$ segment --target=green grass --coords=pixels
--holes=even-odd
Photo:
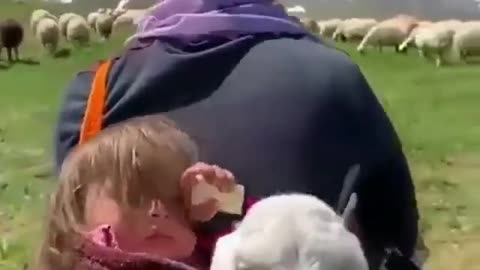
[[[381,54],[373,51],[364,56],[357,55],[352,46],[342,46],[360,66],[391,118],[402,139],[415,178],[422,217],[422,226],[432,253],[428,263],[428,270],[480,270],[480,259],[478,255],[480,244],[480,185],[477,178],[480,174],[480,80],[477,76],[480,72],[480,66],[461,66],[438,68],[420,58],[413,52],[406,56],[387,51]],[[74,50],[69,58],[55,59],[44,56],[28,30],[28,37],[22,51],[23,56],[41,61],[39,66],[17,64],[7,70],[0,70],[0,270],[20,269],[29,259],[36,240],[39,235],[45,200],[54,181],[48,174],[51,168],[51,149],[52,132],[63,90],[75,73],[88,67],[96,61],[109,56],[117,52],[125,35],[116,36],[105,44],[94,43],[91,47],[80,50]],[[1,3],[0,8],[0,17],[13,16],[26,22],[32,7]]]

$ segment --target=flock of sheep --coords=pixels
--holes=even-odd
[[[337,42],[359,42],[357,51],[365,55],[368,47],[377,47],[380,52],[383,47],[394,47],[396,52],[403,53],[412,47],[417,49],[420,56],[426,59],[434,59],[437,66],[465,61],[468,56],[480,56],[480,21],[472,21],[448,20],[434,22],[421,20],[409,15],[398,15],[381,21],[371,18],[330,19],[322,21],[302,20],[305,26],[312,31]],[[89,13],[86,18],[74,13],[64,13],[58,17],[43,9],[38,9],[32,12],[30,20],[30,28],[36,39],[51,55],[57,51],[59,40],[63,36],[67,42],[77,45],[84,45],[90,42],[92,32],[98,34],[102,40],[107,40],[115,30],[124,25],[135,25],[144,17],[157,7],[156,5],[143,9],[126,9],[125,6],[130,0],[122,0],[115,9],[102,9]],[[7,48],[8,60],[18,59],[18,48],[22,42],[24,34],[22,24],[12,19],[8,19],[0,22],[0,57],[3,48]]]
[[[448,20],[434,22],[430,21],[423,21],[408,15],[399,15],[379,22],[375,19],[369,18],[333,19],[316,22],[316,30],[322,36],[326,38],[330,38],[335,41],[350,42],[359,42],[357,49],[358,53],[365,54],[368,47],[376,47],[380,52],[385,47],[394,47],[396,52],[403,53],[409,48],[413,47],[418,50],[420,57],[427,59],[433,58],[437,66],[458,63],[467,60],[467,57],[476,56],[480,56],[480,21],[472,21]],[[309,23],[311,30],[313,26]]]
[[[64,36],[65,40],[73,44],[82,45],[88,44],[91,40],[90,35],[92,31],[98,34],[102,40],[108,40],[114,30],[124,25],[134,25],[154,7],[144,9],[131,9],[117,8],[113,10],[109,8],[105,9],[102,8],[88,14],[86,18],[78,14],[72,13],[64,13],[57,18],[49,12],[43,9],[39,9],[32,12],[30,23],[31,30],[35,36],[46,49],[52,53],[57,49],[60,36]]]
[[[57,17],[48,11],[43,9],[38,9],[33,11],[30,17],[30,28],[36,41],[38,41],[47,52],[53,55],[58,50],[58,46],[61,37],[75,46],[82,46],[91,42],[91,33],[95,33],[99,35],[102,40],[107,40],[116,29],[126,25],[136,25],[140,19],[147,15],[155,6],[143,9],[128,9],[124,8],[126,1],[123,5],[119,5],[113,10],[109,8],[105,9],[102,8],[88,14],[87,18],[75,13],[64,13]],[[0,22],[0,58],[3,48],[7,48],[8,57],[8,61],[18,60],[19,56],[18,49],[24,38],[24,30],[22,24],[14,19],[8,19]]]

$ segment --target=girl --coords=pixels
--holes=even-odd
[[[198,183],[198,174],[221,191],[230,191],[235,184],[231,173],[218,167],[196,162],[198,157],[196,147],[186,134],[178,130],[166,119],[156,116],[147,116],[132,119],[118,125],[114,125],[73,150],[61,168],[59,185],[51,197],[45,236],[34,270],[56,270],[87,269],[99,264],[107,269],[136,269],[123,267],[154,262],[165,268],[164,258],[180,261],[200,269],[208,269],[208,264],[195,248],[201,237],[194,232],[199,223],[210,220],[217,212],[216,200],[212,199],[198,205],[191,205],[192,188]]]

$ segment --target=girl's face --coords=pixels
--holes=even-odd
[[[86,203],[85,223],[88,231],[93,231],[97,228],[103,225],[110,225],[117,242],[119,248],[127,252],[144,253],[160,258],[183,259],[190,257],[193,252],[196,242],[196,237],[192,230],[184,207],[182,203],[172,203],[166,204],[158,200],[151,200],[136,208],[132,208],[124,209],[117,203],[101,188],[90,187],[87,194]]]

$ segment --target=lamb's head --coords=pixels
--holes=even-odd
[[[357,238],[344,227],[343,221],[327,204],[313,196],[300,194],[288,194],[269,197],[262,200],[253,206],[235,231],[219,240],[215,250],[211,270],[240,270],[259,269],[292,270],[363,270],[369,269]]]

